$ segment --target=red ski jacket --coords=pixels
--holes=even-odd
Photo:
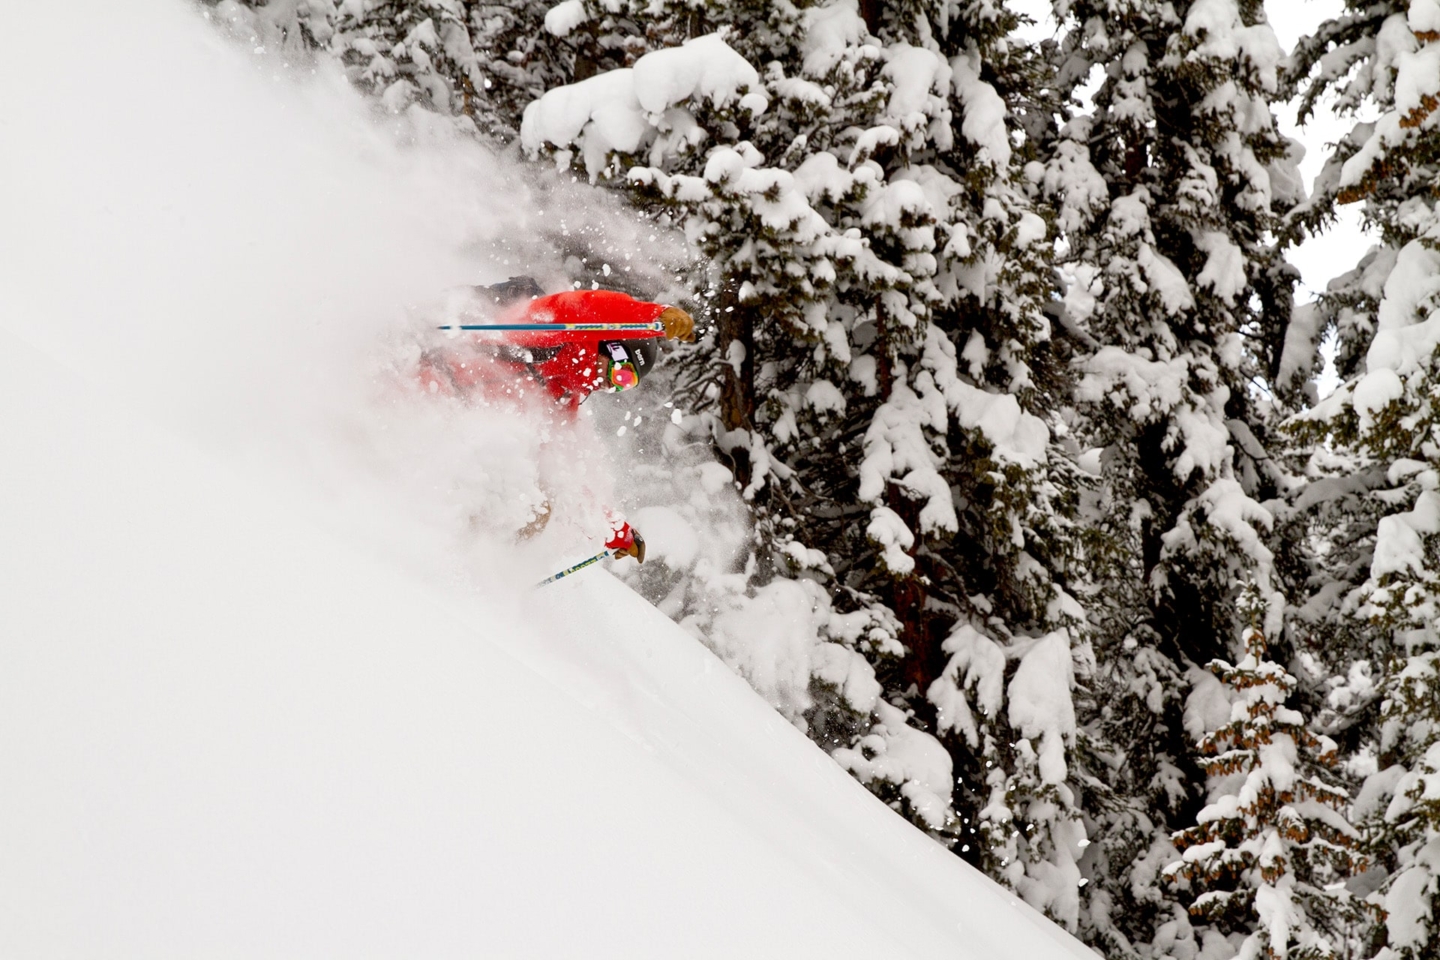
[[[513,331],[478,335],[423,354],[419,378],[424,389],[453,396],[470,396],[481,392],[486,398],[506,398],[521,402],[546,395],[573,413],[592,391],[606,387],[604,364],[598,348],[601,341],[650,339],[663,336],[663,331],[566,331]],[[646,323],[658,320],[666,305],[637,300],[623,293],[601,290],[580,290],[547,295],[504,310],[494,321],[505,323]]]

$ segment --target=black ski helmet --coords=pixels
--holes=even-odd
[[[600,341],[598,345],[600,356],[606,360],[623,362],[627,361],[633,364],[637,378],[642,380],[654,366],[658,357],[658,338],[649,338]]]

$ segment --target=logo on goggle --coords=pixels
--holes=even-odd
[[[635,366],[623,346],[616,344],[608,344],[607,349],[610,354],[607,365],[607,375],[613,390],[622,391],[629,389],[637,385],[639,381],[639,376]]]

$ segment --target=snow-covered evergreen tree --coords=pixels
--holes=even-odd
[[[1346,792],[1322,779],[1317,768],[1335,762],[1338,747],[1331,739],[1311,734],[1301,713],[1285,705],[1298,681],[1270,658],[1265,636],[1257,625],[1245,629],[1245,657],[1234,664],[1218,659],[1208,664],[1229,691],[1232,707],[1228,721],[1203,736],[1200,745],[1212,791],[1195,825],[1174,835],[1184,857],[1166,868],[1165,874],[1194,895],[1189,912],[1226,932],[1246,935],[1238,955],[1246,960],[1261,957],[1330,957],[1347,945],[1333,937],[1345,912],[1355,910],[1339,882],[1364,866],[1357,851],[1359,835],[1344,815],[1350,801]],[[1249,593],[1241,606],[1258,621],[1265,615],[1257,594]]]
[[[1195,761],[1183,720],[1192,665],[1228,655],[1229,639],[1240,633],[1234,604],[1242,581],[1258,578],[1266,595],[1282,587],[1271,544],[1277,497],[1290,484],[1268,452],[1276,413],[1271,389],[1283,349],[1294,273],[1283,260],[1284,213],[1304,195],[1294,163],[1299,153],[1277,130],[1270,107],[1278,100],[1281,51],[1258,3],[1064,0],[1054,6],[1064,31],[1057,54],[1060,81],[1072,97],[1099,70],[1092,103],[1073,102],[1068,121],[1048,145],[1042,186],[1056,209],[1068,278],[1064,345],[1081,370],[1074,430],[1102,484],[1081,515],[1094,546],[1095,590],[1081,598],[1098,622],[1096,702],[1084,725],[1099,844],[1087,856],[1097,880],[1089,916],[1095,940],[1123,955],[1176,936],[1173,912],[1155,881],[1172,832],[1194,808]]]
[[[1273,378],[1286,329],[1273,315],[1288,312],[1290,271],[1273,239],[1285,208],[1301,198],[1290,145],[1277,131],[1268,107],[1275,97],[1280,48],[1256,8],[1242,11],[1226,0],[1181,5],[1135,1],[1117,18],[1110,3],[1093,10],[1078,3],[1065,6],[1074,23],[1064,71],[1082,79],[1089,63],[1107,69],[1091,115],[1077,115],[1055,141],[1045,187],[1057,203],[1074,278],[1069,304],[1085,375],[1079,390],[1094,437],[1105,444],[1101,458],[1111,494],[1116,537],[1129,539],[1139,564],[1125,580],[1135,608],[1172,657],[1197,659],[1222,650],[1235,622],[1234,598],[1240,573],[1272,562],[1259,534],[1272,521],[1263,505],[1284,482],[1262,445],[1271,415],[1263,393],[1250,388]]]
[[[455,0],[370,0],[336,4],[329,50],[342,60],[353,83],[376,94],[387,109],[397,112],[416,102],[438,113],[474,115],[476,94],[490,85],[472,40],[466,11],[471,5]]]
[[[1331,94],[1341,112],[1378,114],[1378,120],[1358,122],[1329,159],[1306,217],[1317,225],[1329,221],[1337,203],[1361,202],[1364,222],[1379,241],[1352,272],[1330,284],[1311,326],[1315,335],[1334,330],[1344,385],[1307,415],[1305,425],[1325,429],[1338,454],[1313,502],[1322,507],[1345,495],[1364,507],[1344,530],[1353,547],[1340,556],[1351,562],[1326,566],[1315,606],[1328,617],[1363,625],[1356,654],[1379,667],[1379,715],[1371,714],[1363,739],[1381,761],[1365,787],[1376,833],[1375,853],[1387,875],[1379,896],[1387,915],[1382,957],[1432,957],[1440,944],[1432,916],[1440,872],[1440,847],[1432,793],[1440,730],[1436,586],[1440,576],[1440,448],[1436,441],[1436,349],[1440,328],[1440,3],[1431,0],[1347,4],[1343,15],[1326,23],[1296,51],[1295,81],[1303,86],[1306,107]]]
[[[563,4],[558,11],[542,0],[488,3],[458,0],[221,0],[213,5],[216,17],[259,40],[298,50],[320,49],[338,58],[352,84],[374,95],[385,110],[396,113],[414,105],[441,115],[458,118],[496,144],[515,139],[523,107],[549,88],[625,62],[624,45],[607,44],[594,28],[577,31]]]
[[[286,57],[309,56],[316,48],[324,48],[334,36],[335,5],[327,0],[304,2],[297,0],[280,0],[256,3],[251,0],[199,0],[200,5],[207,8],[206,16],[217,21],[233,35],[255,44],[258,52],[283,53]]]

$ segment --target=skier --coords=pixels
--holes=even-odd
[[[594,390],[625,391],[637,387],[656,362],[658,337],[694,341],[694,323],[690,315],[678,307],[638,300],[623,293],[605,290],[578,290],[546,295],[532,277],[514,277],[504,283],[474,287],[470,305],[490,323],[662,323],[663,330],[645,331],[509,331],[494,340],[493,335],[454,340],[421,354],[419,377],[422,387],[432,393],[537,406],[558,423],[574,424],[579,406]],[[643,538],[627,522],[607,511],[612,531],[604,546],[616,557],[631,556],[642,563],[646,552]],[[538,534],[548,522],[550,513],[548,500],[535,520],[518,534],[522,540]]]

